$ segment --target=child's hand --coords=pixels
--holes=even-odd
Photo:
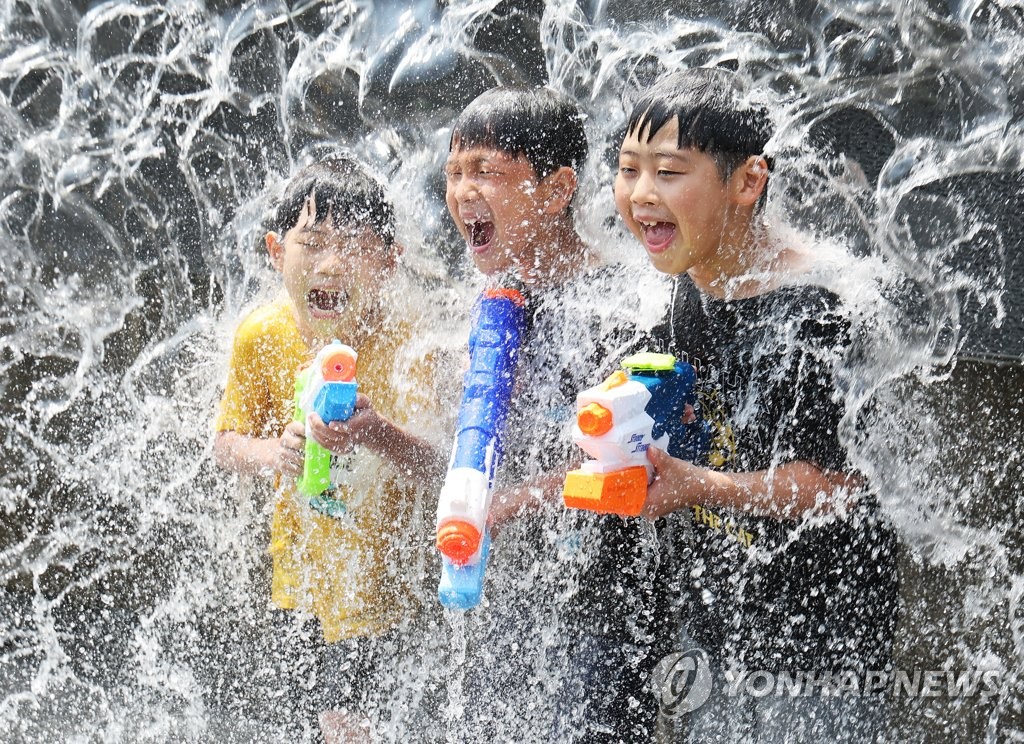
[[[493,493],[491,507],[488,517],[488,524],[493,539],[500,533],[506,524],[514,521],[522,512],[524,508],[524,499],[519,489],[498,489]]]
[[[356,399],[354,412],[348,420],[333,422],[328,426],[313,412],[307,418],[311,435],[316,441],[334,454],[342,455],[350,453],[356,445],[364,446],[377,455],[388,460],[407,476],[415,476],[415,482],[420,484],[441,478],[446,460],[429,443],[406,431],[376,411],[367,396],[359,393]]]
[[[299,476],[303,473],[305,438],[305,428],[302,423],[294,421],[287,425],[279,441],[275,459],[275,469],[282,474],[294,476]]]
[[[713,486],[712,480],[713,472],[672,456],[653,445],[647,449],[647,456],[655,470],[655,478],[648,488],[648,493],[643,508],[642,515],[648,519],[653,520],[679,509],[687,508],[700,499],[703,494]]]
[[[312,436],[321,445],[336,455],[342,455],[350,453],[355,445],[364,445],[376,451],[380,447],[385,421],[373,408],[368,396],[359,393],[356,399],[354,412],[348,420],[332,422],[328,426],[315,413],[311,413],[308,419]]]

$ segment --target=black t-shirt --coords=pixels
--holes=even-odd
[[[643,520],[606,516],[547,503],[503,524],[495,534],[485,581],[485,602],[464,617],[467,636],[467,688],[475,691],[466,709],[476,738],[507,738],[513,730],[541,739],[550,738],[552,716],[565,721],[564,709],[587,700],[587,720],[578,722],[581,740],[637,739],[636,731],[653,728],[654,700],[640,679],[654,664],[647,645],[653,633],[648,629],[659,549],[653,525]],[[623,268],[606,266],[588,270],[556,287],[525,290],[528,325],[521,346],[512,401],[503,436],[503,457],[495,477],[495,489],[519,486],[533,477],[563,474],[586,458],[570,437],[577,393],[604,380],[641,341],[632,324],[640,303],[630,296],[632,283]]]
[[[665,549],[663,579],[689,634],[716,659],[751,669],[807,670],[880,668],[887,660],[896,618],[895,534],[879,515],[876,500],[866,492],[844,513],[787,519],[759,517],[718,507],[697,505],[669,516],[659,524]],[[823,469],[850,472],[838,431],[845,407],[834,376],[848,342],[850,328],[835,294],[809,285],[785,287],[754,298],[726,301],[704,295],[685,274],[677,280],[668,319],[654,333],[656,346],[692,363],[698,372],[700,405],[714,432],[708,464],[724,471],[745,472],[762,470],[796,461],[808,461]]]
[[[503,461],[496,478],[498,487],[518,484],[532,477],[550,473],[564,473],[587,458],[571,437],[577,393],[598,383],[618,367],[620,360],[636,349],[641,336],[629,318],[636,306],[622,300],[628,293],[629,281],[620,267],[604,266],[589,270],[553,289],[526,292],[528,325],[517,366],[517,382],[506,428]],[[643,623],[649,616],[658,548],[652,527],[640,520],[576,510],[555,505],[510,523],[495,546],[495,569],[500,564],[522,576],[536,576],[529,592],[538,603],[552,602],[547,615],[556,619],[561,632],[586,633],[629,640],[644,635]]]

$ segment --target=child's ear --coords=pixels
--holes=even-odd
[[[542,186],[545,190],[544,196],[545,212],[549,214],[559,214],[566,210],[571,202],[577,187],[577,179],[575,171],[567,166],[562,166],[547,176],[542,182]]]
[[[768,177],[768,165],[766,159],[761,156],[750,156],[736,171],[733,175],[733,189],[736,202],[741,205],[748,206],[754,205],[765,191]]]
[[[284,252],[283,239],[281,235],[274,231],[268,231],[265,237],[265,241],[272,267],[279,272],[283,270],[283,256]]]

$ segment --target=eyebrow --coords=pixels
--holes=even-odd
[[[660,149],[653,152],[653,157],[661,159],[666,159],[685,162],[689,162],[691,159],[690,155],[684,150],[677,149],[667,150]]]
[[[473,165],[477,165],[484,163],[497,165],[515,162],[517,158],[503,151],[486,148],[481,148],[489,151],[487,153],[474,155],[468,158],[468,164]],[[451,156],[455,152],[452,152],[444,167],[450,166],[453,162]],[[469,152],[477,148],[468,148]]]
[[[298,233],[299,236],[320,236],[330,232],[330,226],[328,222],[333,222],[333,217],[329,212],[324,219],[305,226]]]
[[[685,162],[689,162],[690,158],[685,152],[679,151],[674,151],[656,150],[650,156],[656,158],[675,160]],[[642,157],[641,153],[635,150],[629,149],[619,151],[621,156]]]
[[[470,167],[479,167],[480,164],[489,162],[486,157],[474,157],[468,159],[463,163],[456,160],[450,159],[445,162],[444,168],[445,170],[457,166],[455,165]]]

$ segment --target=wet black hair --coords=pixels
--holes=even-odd
[[[486,91],[466,106],[453,125],[449,148],[489,147],[513,156],[523,156],[530,163],[538,177],[543,179],[561,167],[569,167],[579,172],[587,157],[588,147],[581,113],[576,103],[566,96],[544,87],[509,87],[501,86]]]
[[[394,209],[383,188],[358,161],[344,156],[333,155],[303,168],[292,177],[278,203],[272,219],[271,229],[282,234],[296,225],[309,197],[315,195],[316,210],[315,222],[320,223],[330,215],[336,227],[369,227],[390,248],[395,241],[395,220]]]
[[[674,119],[678,122],[678,148],[695,148],[713,158],[723,181],[750,156],[764,156],[764,149],[774,130],[767,109],[747,101],[741,77],[737,73],[721,68],[694,68],[669,74],[659,79],[635,104],[627,124],[627,135],[645,136],[648,143],[664,125]],[[770,170],[773,161],[766,157]]]

